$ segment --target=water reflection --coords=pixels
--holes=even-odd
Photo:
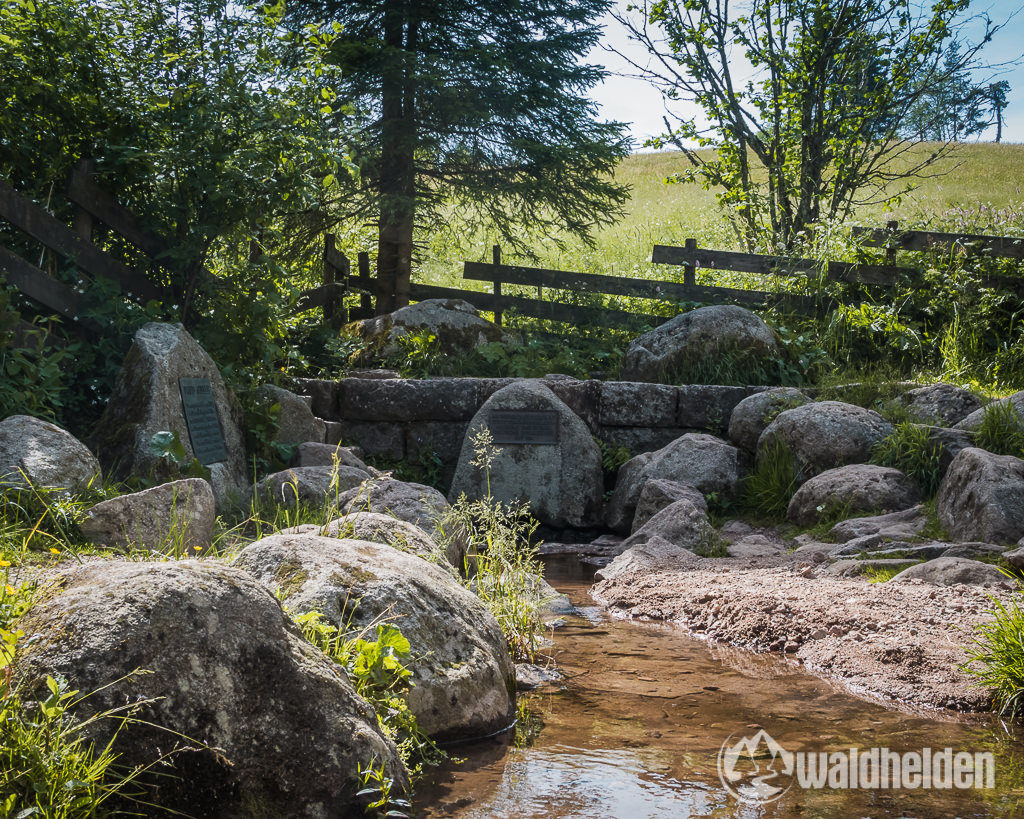
[[[902,713],[855,698],[781,660],[721,647],[710,647],[667,625],[613,620],[589,603],[587,578],[549,570],[549,579],[582,610],[556,631],[551,652],[567,679],[562,686],[526,696],[526,705],[544,726],[537,732],[521,732],[518,748],[513,735],[451,749],[467,761],[442,768],[418,792],[421,816],[606,818],[711,816],[716,817],[791,816],[1013,816],[1024,809],[1024,745],[997,721]],[[731,733],[752,734],[762,727],[789,750],[837,751],[883,745],[899,752],[951,746],[956,750],[993,750],[997,755],[997,791],[804,791],[795,786],[771,806],[739,804],[723,787],[717,773],[718,750]]]

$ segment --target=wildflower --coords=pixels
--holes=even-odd
[[[59,549],[51,547],[49,551],[53,554],[57,555],[61,555],[61,551]]]

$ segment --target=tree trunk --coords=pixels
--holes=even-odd
[[[406,27],[400,3],[389,3],[385,16],[385,41],[391,51],[388,56],[389,64],[382,77],[381,153],[379,179],[380,207],[378,250],[377,315],[387,313],[408,304],[412,254],[415,207],[415,169],[414,164],[415,130],[411,115],[412,107],[408,86],[408,69],[403,60],[407,56],[405,39]]]

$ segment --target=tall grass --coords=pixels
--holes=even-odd
[[[755,469],[745,478],[743,501],[745,506],[755,512],[776,519],[784,519],[789,503],[799,486],[795,460],[784,440],[778,436],[766,441],[763,449],[759,452]]]
[[[978,684],[993,690],[993,706],[999,712],[1012,718],[1024,717],[1024,612],[1019,601],[1020,589],[1007,604],[993,598],[989,612],[993,619],[978,626],[976,635],[970,648],[970,660],[963,668],[978,680]]]
[[[544,627],[540,611],[545,601],[543,593],[543,571],[536,557],[537,551],[530,541],[539,523],[529,515],[528,505],[519,503],[506,504],[493,498],[490,491],[490,467],[499,450],[493,446],[489,430],[483,429],[472,438],[476,455],[473,464],[486,473],[487,494],[484,498],[473,500],[463,495],[443,513],[438,524],[439,538],[443,549],[451,539],[460,539],[468,548],[463,583],[489,607],[506,638],[514,661],[532,661],[539,645],[539,639]]]
[[[681,245],[688,238],[696,238],[701,247],[728,250],[744,249],[726,214],[718,206],[713,192],[694,184],[666,184],[665,180],[689,167],[683,154],[676,152],[634,154],[623,161],[615,172],[616,179],[633,186],[624,219],[597,232],[592,246],[567,236],[557,237],[567,244],[563,250],[548,236],[527,236],[526,242],[535,255],[533,259],[504,250],[509,263],[531,262],[543,267],[639,278],[676,279],[681,270],[649,262],[653,244]],[[915,190],[904,194],[888,209],[881,205],[862,207],[855,213],[851,223],[880,227],[894,218],[904,226],[967,232],[1021,235],[1024,231],[1024,145],[962,144],[935,165],[936,174],[923,179]],[[486,283],[462,281],[461,260],[490,261],[490,248],[498,239],[482,232],[465,235],[456,213],[447,229],[424,231],[421,238],[424,253],[418,275],[423,281],[468,289],[487,290]],[[814,240],[819,250],[834,258],[851,258],[855,248],[849,241],[848,225],[823,226]],[[772,278],[705,273],[700,279],[725,286],[758,284],[758,289],[771,288]],[[924,144],[909,150],[899,164],[917,162],[938,147],[933,144]]]
[[[975,431],[975,441],[978,446],[990,452],[1024,458],[1024,422],[1013,403],[1009,399],[991,403],[984,408],[981,423]]]
[[[910,422],[901,422],[896,424],[893,432],[872,447],[871,463],[897,469],[903,472],[916,482],[926,497],[933,497],[938,491],[941,480],[941,466],[942,448],[936,441],[932,440],[926,427]]]

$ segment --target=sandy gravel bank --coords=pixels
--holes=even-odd
[[[591,593],[600,604],[631,617],[676,621],[693,634],[755,651],[784,653],[818,675],[837,681],[860,694],[917,707],[976,711],[988,708],[987,692],[974,686],[972,678],[962,670],[974,626],[986,619],[992,596],[1007,601],[1012,592],[961,585],[940,588],[917,581],[874,584],[860,578],[818,577],[808,566],[764,566],[751,561],[705,559],[687,571],[640,572],[597,583]]]

